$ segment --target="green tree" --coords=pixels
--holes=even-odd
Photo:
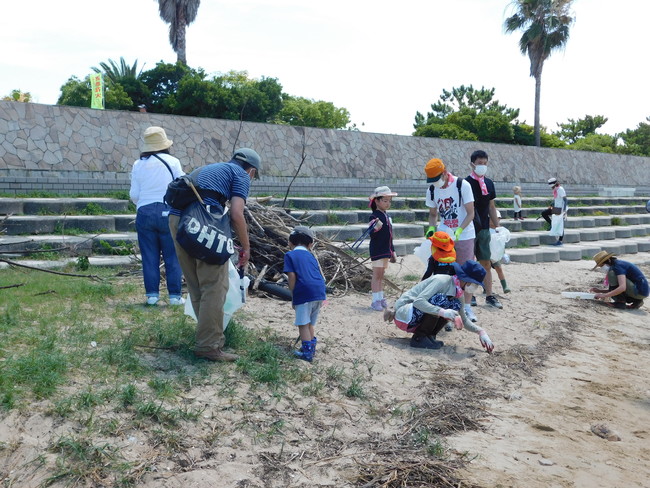
[[[150,93],[148,107],[148,111],[156,113],[171,113],[176,102],[176,95],[179,83],[186,75],[190,75],[194,76],[200,73],[203,74],[202,70],[197,71],[190,68],[186,65],[179,62],[174,64],[168,63],[163,63],[161,60],[153,69],[143,72],[140,79],[147,87]]]
[[[646,156],[650,156],[650,117],[646,117],[647,122],[641,122],[636,129],[629,129],[619,135],[625,144],[619,148],[619,152],[627,154]]]
[[[574,144],[580,139],[585,137],[591,134],[595,134],[597,129],[603,126],[608,120],[606,117],[599,115],[593,116],[587,114],[584,118],[575,120],[573,119],[568,119],[568,122],[563,124],[557,124],[561,129],[555,133],[559,138],[570,144]]]
[[[534,127],[524,123],[520,123],[513,125],[514,135],[513,144],[532,146],[535,145],[535,140]],[[543,125],[540,129],[540,139],[542,147],[557,148],[561,148],[566,147],[566,143],[554,134],[550,134],[546,132],[546,129]]]
[[[566,147],[569,149],[596,152],[613,153],[617,152],[617,148],[616,137],[611,135],[603,134],[590,133],[573,143]]]
[[[109,59],[107,63],[103,62],[99,63],[100,68],[96,67],[91,68],[97,73],[103,73],[107,84],[113,86],[120,85],[128,95],[132,102],[132,110],[141,104],[149,104],[150,90],[140,79],[142,75],[142,68],[139,72],[137,66],[138,62],[137,59],[131,67],[127,64],[123,57],[120,57],[120,65]]]
[[[28,92],[23,92],[19,89],[15,89],[10,92],[10,94],[0,99],[6,101],[11,101],[22,102],[27,103],[32,101],[32,95]]]
[[[344,128],[350,124],[350,115],[346,108],[336,108],[333,103],[329,102],[312,100],[301,97],[295,97],[288,95],[284,95],[282,103],[282,107],[277,116],[273,121],[275,123],[296,126],[302,126],[335,129],[340,129]]]
[[[177,55],[177,62],[187,65],[186,50],[186,28],[195,20],[198,10],[200,4],[200,0],[158,0],[160,17],[169,25],[169,37],[170,43],[174,51]]]
[[[430,106],[432,111],[427,113],[426,117],[419,112],[416,113],[414,127],[416,136],[439,137],[455,139],[478,140],[488,142],[500,142],[509,143],[514,141],[514,130],[511,122],[519,116],[519,110],[510,108],[494,99],[495,89],[487,89],[483,87],[476,89],[471,85],[467,86],[462,85],[449,91],[443,90],[440,100]]]
[[[551,53],[566,46],[569,38],[569,28],[575,20],[570,11],[573,0],[513,0],[512,4],[517,11],[505,20],[504,27],[507,33],[518,31],[524,31],[519,41],[520,52],[530,58],[530,76],[535,78],[535,103],[534,120],[535,142],[537,146],[541,146],[540,127],[540,103],[542,71],[544,63]]]
[[[91,104],[91,97],[92,93],[90,79],[88,75],[83,81],[72,75],[61,88],[61,94],[57,102],[58,105],[75,106],[88,108]],[[133,102],[125,91],[121,85],[107,82],[105,92],[105,109],[126,110],[133,108]]]

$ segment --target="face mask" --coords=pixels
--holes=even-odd
[[[609,265],[604,265],[600,268],[603,273],[607,273],[609,271],[610,267]]]
[[[484,176],[487,172],[487,165],[476,165],[474,169],[475,174],[479,176]]]
[[[466,285],[464,291],[473,295],[474,294],[478,291],[479,287],[479,285],[474,283],[471,283]]]
[[[442,176],[438,179],[438,180],[432,183],[435,188],[441,188],[445,183],[445,182]]]

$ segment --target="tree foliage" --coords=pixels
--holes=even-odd
[[[575,20],[570,11],[573,0],[512,0],[515,12],[505,20],[504,28],[507,33],[522,31],[522,35],[519,41],[519,47],[522,54],[528,55],[530,62],[530,76],[535,78],[535,118],[534,125],[536,145],[540,146],[540,103],[542,70],[544,63],[553,51],[563,48],[567,44],[569,37],[569,29]]]
[[[624,142],[623,148],[618,151],[627,154],[646,156],[650,156],[650,116],[646,118],[646,122],[641,122],[636,129],[629,129],[619,135]]]
[[[91,106],[91,100],[92,92],[90,78],[88,75],[83,81],[73,76],[61,87],[61,94],[57,102],[58,105],[74,106],[87,108]],[[128,110],[133,107],[133,102],[121,85],[112,83],[108,80],[105,87],[105,109]]]
[[[555,133],[558,137],[569,144],[574,144],[580,139],[585,137],[591,134],[595,134],[597,129],[603,126],[609,119],[600,115],[593,116],[587,114],[584,118],[575,120],[573,119],[568,119],[568,122],[563,124],[559,123],[557,124],[561,129]]]
[[[11,101],[22,102],[27,103],[32,101],[31,93],[27,92],[23,92],[19,89],[14,89],[7,95],[1,98],[1,100],[6,101]]]
[[[177,55],[177,62],[187,65],[186,50],[186,27],[195,20],[198,10],[200,4],[200,0],[158,0],[160,17],[169,25],[169,40],[173,50]]]
[[[617,138],[614,136],[603,134],[590,133],[585,136],[576,140],[574,143],[570,144],[567,148],[575,150],[598,152],[613,153],[618,152],[617,143]]]
[[[128,65],[122,56],[120,60],[119,66],[113,59],[108,59],[108,63],[104,62],[99,63],[100,68],[94,67],[91,69],[97,73],[103,73],[107,86],[115,87],[120,86],[126,93],[132,102],[130,106],[135,111],[138,105],[142,104],[146,104],[150,96],[150,89],[139,79],[142,75],[142,68],[139,72],[137,67],[138,61],[136,60],[132,66]]]
[[[350,113],[344,108],[337,108],[330,102],[312,100],[301,97],[294,97],[286,94],[283,98],[282,107],[275,119],[274,123],[296,126],[305,126],[336,129],[344,128],[350,124]]]
[[[449,90],[443,90],[439,100],[431,105],[431,112],[427,113],[426,117],[419,112],[416,113],[414,126],[415,130],[414,135],[428,137],[438,137],[454,139],[477,140],[488,142],[499,142],[510,143],[514,142],[514,130],[511,122],[519,116],[519,110],[510,108],[494,99],[495,88],[487,89],[483,87],[476,89],[471,85],[467,86],[462,86]]]

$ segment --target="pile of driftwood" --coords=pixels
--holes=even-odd
[[[249,272],[258,284],[262,280],[281,283],[285,278],[282,273],[285,253],[290,250],[288,243],[289,233],[298,225],[310,226],[308,222],[293,217],[284,208],[261,204],[249,198],[245,213],[248,225],[251,247],[251,256]],[[369,292],[372,272],[365,264],[367,259],[357,256],[351,251],[347,252],[337,245],[317,235],[312,251],[317,258],[328,288],[344,293],[350,290]]]

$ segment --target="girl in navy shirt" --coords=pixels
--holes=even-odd
[[[372,264],[373,274],[371,283],[372,297],[371,309],[381,311],[389,307],[383,295],[383,281],[385,272],[389,262],[396,262],[396,256],[393,244],[393,238],[392,221],[386,212],[390,208],[392,199],[397,193],[391,192],[388,186],[382,186],[375,189],[370,196],[370,206],[373,211],[369,219],[372,230],[370,236],[369,252]]]

